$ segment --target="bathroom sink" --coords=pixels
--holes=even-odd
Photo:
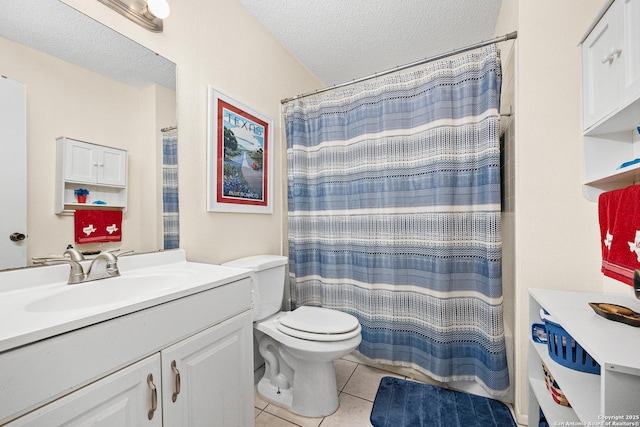
[[[196,272],[186,269],[158,271],[143,273],[124,274],[118,277],[110,278],[70,285],[65,285],[61,290],[43,297],[28,304],[25,309],[31,312],[52,312],[81,309],[127,301],[136,301],[143,297],[153,297],[154,295],[165,294],[172,289],[181,287]]]

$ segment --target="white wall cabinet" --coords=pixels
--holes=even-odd
[[[118,426],[189,426],[225,427],[254,425],[253,400],[251,285],[250,279],[243,279],[183,298],[50,338],[0,354],[0,364],[5,371],[0,388],[0,424],[10,427],[25,426],[64,425],[72,420],[75,425]]]
[[[608,11],[600,20],[583,43],[582,47],[583,75],[583,124],[585,129],[590,127],[601,119],[615,110],[621,99],[624,67],[622,54],[623,50],[623,25],[621,4],[618,2],[613,4]]]
[[[539,314],[541,307],[550,313],[562,326],[601,366],[601,375],[582,372],[565,367],[550,358],[547,345],[536,343],[530,337],[528,356],[529,398],[528,423],[529,427],[538,427],[539,408],[543,411],[550,425],[640,425],[640,357],[640,341],[638,337],[639,328],[608,320],[598,315],[588,306],[589,302],[618,304],[640,311],[640,301],[620,295],[537,289],[530,289],[529,308],[530,324],[540,323]],[[550,391],[546,389],[541,361],[545,363],[570,403],[571,407],[562,406],[553,401]],[[612,421],[630,423],[626,424],[611,424]]]
[[[127,151],[62,137],[56,140],[56,202],[55,213],[61,213],[92,205],[97,200],[107,203],[103,205],[93,205],[103,208],[126,208],[127,172]],[[85,204],[79,204],[73,192],[78,188],[87,188],[90,192],[88,199]]]
[[[637,129],[640,124],[640,25],[640,0],[617,0],[608,2],[582,43],[583,124],[584,186],[584,195],[595,202],[601,192],[624,187],[635,183],[640,177],[640,163],[621,168],[622,164],[640,157],[640,140]]]

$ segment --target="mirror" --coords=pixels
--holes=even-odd
[[[83,245],[77,249],[91,251],[118,248],[140,252],[147,252],[162,249],[162,128],[176,127],[175,64],[58,0],[0,0],[0,55],[4,60],[0,68],[0,75],[25,84],[27,103],[27,259],[40,256],[62,255],[68,244],[74,244],[73,215],[54,215],[55,162],[55,139],[62,136],[128,150],[128,202],[123,221],[122,241],[118,243]],[[0,218],[4,209],[11,209],[11,203],[2,203]]]

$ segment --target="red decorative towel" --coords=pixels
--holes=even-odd
[[[122,211],[110,210],[76,210],[75,215],[75,244],[81,244],[103,242],[110,242],[121,241],[122,233]]]
[[[623,189],[602,193],[599,198],[598,206],[601,237],[602,259],[602,272],[607,276],[629,285],[633,285],[633,274],[635,269],[640,269],[640,185],[635,185]]]

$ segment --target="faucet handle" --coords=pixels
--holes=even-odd
[[[121,251],[120,253],[121,249],[117,248],[115,249],[114,249],[103,251],[104,253],[108,253],[113,254],[113,255],[118,257],[134,253],[134,250],[130,250],[122,252]]]
[[[32,257],[32,261],[34,264],[43,265],[51,265],[63,263],[67,262],[72,260],[68,257],[60,256],[48,256],[46,257]]]
[[[49,258],[39,258],[41,264],[46,265],[53,265],[62,264],[66,263],[70,265],[70,271],[68,280],[68,284],[75,284],[80,283],[84,281],[85,275],[82,265],[78,262],[66,257],[53,257]],[[33,258],[34,262],[36,262],[36,258]]]
[[[76,249],[74,248],[67,248],[63,255],[66,256],[68,255],[71,260],[77,261],[81,261],[85,260],[85,258],[83,254]]]

